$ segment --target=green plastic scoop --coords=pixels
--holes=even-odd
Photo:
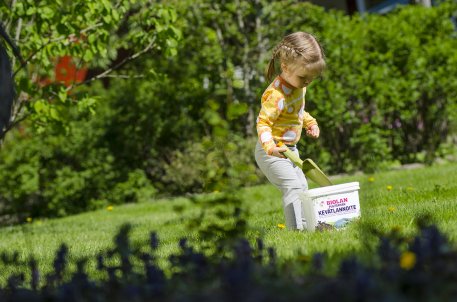
[[[301,160],[298,155],[289,149],[286,145],[279,141],[278,146],[279,147],[285,146],[287,149],[283,154],[293,162],[297,166],[302,169],[306,177],[310,179],[321,187],[326,186],[330,186],[333,184],[330,180],[311,159]]]

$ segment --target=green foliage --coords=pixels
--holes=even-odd
[[[121,65],[151,50],[161,50],[165,56],[175,55],[177,43],[181,32],[173,25],[177,19],[176,12],[168,6],[147,1],[131,1],[127,0],[115,1],[104,0],[100,1],[35,1],[34,0],[3,2],[0,6],[0,17],[11,37],[16,37],[17,43],[25,60],[26,65],[16,66],[16,78],[18,97],[15,103],[16,110],[13,115],[13,122],[28,118],[35,122],[31,125],[43,132],[46,125],[68,130],[68,109],[74,105],[82,112],[93,112],[95,98],[86,95],[74,94],[70,96],[66,94],[74,91],[79,83],[54,83],[55,79],[54,71],[57,58],[70,55],[76,68],[90,67],[100,72],[86,81],[112,76]],[[120,53],[126,53],[127,48],[128,59],[123,62],[112,63]]]
[[[117,159],[103,141],[109,131],[93,121],[95,108],[100,98],[93,94],[78,85],[111,76],[118,77],[117,71],[122,67],[122,76],[136,76],[137,74],[125,65],[145,53],[153,51],[167,58],[176,54],[176,47],[182,33],[173,25],[177,20],[176,12],[170,6],[142,1],[62,1],[15,1],[0,4],[0,15],[7,31],[15,38],[27,65],[16,64],[17,97],[12,119],[14,125],[23,120],[20,132],[13,131],[2,150],[0,178],[5,185],[0,189],[1,211],[7,221],[19,221],[28,216],[61,216],[92,209],[108,204],[149,199],[156,193],[143,171],[132,169],[117,170]],[[73,62],[77,68],[91,68],[96,73],[81,83],[55,83],[55,69],[56,59],[67,55],[72,57]],[[146,69],[144,77],[155,74],[152,69]]]
[[[203,137],[200,142],[189,142],[182,151],[178,150],[171,153],[167,161],[163,163],[164,176],[160,180],[169,191],[181,194],[188,192],[201,192],[222,191],[230,188],[248,185],[252,185],[258,183],[260,175],[256,175],[255,164],[253,157],[253,150],[254,140],[245,140],[239,137],[230,134],[228,137],[213,139],[209,137]]]
[[[53,216],[63,216],[97,208],[104,205],[148,200],[154,196],[155,190],[146,177],[143,171],[133,170],[125,173],[116,169],[115,158],[103,144],[105,129],[98,127],[97,120],[92,120],[89,124],[74,108],[72,116],[75,121],[69,122],[70,133],[63,133],[58,130],[51,135],[34,133],[31,129],[15,133],[14,141],[11,136],[3,147],[0,160],[0,181],[4,184],[0,189],[2,213],[10,215],[8,221],[23,221],[24,217]]]
[[[123,182],[117,183],[114,187],[110,192],[110,201],[115,204],[120,204],[132,202],[147,201],[151,200],[155,196],[156,190],[152,187],[143,170],[138,169],[129,173],[127,179]]]

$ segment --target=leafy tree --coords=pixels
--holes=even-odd
[[[0,5],[0,14],[4,27],[19,47],[26,62],[20,65],[12,58],[15,74],[17,97],[15,101],[10,125],[2,132],[2,137],[11,130],[2,148],[0,180],[5,184],[0,190],[0,202],[1,222],[22,221],[25,216],[61,216],[95,208],[111,203],[135,201],[153,196],[155,192],[143,172],[132,169],[123,174],[115,168],[111,151],[104,146],[105,130],[95,123],[96,119],[87,119],[94,114],[102,87],[95,80],[104,80],[106,85],[111,78],[143,78],[147,81],[155,72],[151,69],[143,69],[141,75],[131,68],[137,59],[151,53],[169,57],[176,54],[176,45],[181,33],[174,25],[177,19],[175,11],[169,6],[148,1],[59,1],[3,1]],[[55,71],[56,59],[70,55],[76,67],[89,67],[91,71],[87,79],[82,82],[59,83],[55,81]]]
[[[17,96],[14,104],[10,126],[5,129],[5,133],[27,117],[37,129],[42,130],[44,125],[51,123],[54,127],[67,128],[68,107],[76,107],[81,112],[92,112],[96,102],[96,98],[85,93],[79,93],[77,87],[102,78],[133,76],[128,71],[116,72],[127,63],[155,49],[164,49],[166,54],[171,55],[176,53],[175,48],[181,33],[172,25],[178,19],[173,9],[167,6],[146,1],[115,0],[86,1],[48,0],[36,2],[32,0],[22,1],[11,0],[0,3],[0,15],[6,30],[19,47],[26,62],[19,66],[13,57]],[[55,83],[54,78],[56,59],[67,55],[73,57],[73,64],[78,68],[85,66],[99,71],[80,83]]]

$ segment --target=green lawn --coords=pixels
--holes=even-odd
[[[442,230],[455,242],[457,238],[457,163],[409,170],[399,170],[370,175],[362,175],[334,178],[335,183],[359,181],[361,186],[360,197],[362,216],[358,222],[351,224],[346,230],[309,233],[305,232],[293,232],[278,228],[278,224],[283,223],[280,192],[269,184],[243,189],[242,195],[249,214],[249,239],[253,241],[258,237],[262,237],[266,245],[275,247],[278,255],[281,259],[286,260],[299,254],[306,257],[316,252],[325,252],[330,260],[355,251],[363,254],[366,244],[375,244],[374,238],[367,237],[362,226],[368,224],[385,231],[396,228],[405,233],[415,232],[415,218],[418,214],[429,213]],[[184,198],[178,198],[171,200],[160,200],[155,202],[115,206],[110,212],[106,209],[59,219],[45,220],[34,220],[21,226],[0,228],[0,251],[19,251],[21,259],[27,259],[32,253],[39,260],[40,268],[45,272],[49,270],[55,251],[63,241],[69,246],[71,258],[92,257],[101,250],[112,245],[113,238],[120,225],[129,222],[134,226],[131,239],[135,242],[147,241],[149,232],[154,230],[158,232],[161,244],[158,254],[163,260],[177,249],[177,242],[179,238],[186,236],[191,238],[190,243],[198,242],[198,237],[185,228],[186,218],[199,213],[189,200]],[[4,284],[6,277],[18,268],[4,267],[0,264],[1,274],[0,283]],[[89,263],[89,270],[94,271],[94,261]],[[176,211],[176,207],[184,207],[181,214]]]

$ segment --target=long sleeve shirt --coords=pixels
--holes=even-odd
[[[306,87],[302,88],[296,88],[292,86],[279,76],[275,79],[264,92],[261,98],[262,106],[258,116],[256,125],[258,136],[263,148],[268,155],[271,155],[273,147],[280,141],[288,145],[294,145],[299,141],[303,127],[307,129],[314,125],[318,125],[316,121],[309,113],[305,111],[305,99]]]

